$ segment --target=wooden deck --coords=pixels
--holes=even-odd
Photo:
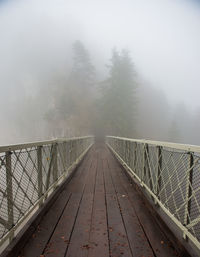
[[[129,257],[152,257],[158,256],[167,257],[179,256],[170,245],[164,233],[162,232],[142,200],[135,188],[129,180],[122,169],[107,148],[103,145],[96,145],[88,154],[67,186],[61,193],[48,212],[42,219],[38,228],[34,233],[21,251],[19,257],[44,257],[42,256],[63,257],[118,257],[122,256]]]

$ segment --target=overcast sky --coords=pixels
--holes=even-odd
[[[85,43],[97,63],[97,67],[103,70],[110,57],[110,52],[113,47],[129,49],[131,53],[137,70],[140,76],[154,86],[163,90],[171,103],[182,101],[193,108],[200,106],[199,100],[200,94],[200,6],[199,1],[185,0],[81,0],[22,0],[0,1],[0,78],[1,98],[9,94],[6,89],[11,89],[14,95],[21,94],[17,87],[21,84],[37,85],[38,81],[49,72],[54,72],[65,69],[70,63],[70,45],[74,40],[79,39]]]

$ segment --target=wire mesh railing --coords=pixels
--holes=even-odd
[[[69,176],[71,171],[78,163],[93,143],[93,137],[80,137],[82,138],[64,139],[59,139],[51,141],[0,147],[0,246],[9,238],[11,241],[17,229],[30,214],[43,203],[54,190],[58,184],[62,182],[65,178]]]
[[[192,241],[199,250],[200,248],[200,147],[194,146],[170,143],[145,140],[138,140],[123,138],[109,136],[106,138],[107,144],[123,165],[124,165],[131,175],[135,177],[136,179],[145,190],[154,200],[177,226],[179,230],[183,233],[183,237]]]

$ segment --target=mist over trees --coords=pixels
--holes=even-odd
[[[114,135],[130,137],[134,137],[136,134],[135,118],[136,114],[136,83],[134,79],[134,67],[130,55],[127,50],[122,50],[120,53],[116,50],[113,51],[110,63],[107,67],[109,71],[109,77],[97,82],[95,68],[92,64],[89,52],[81,41],[75,41],[72,47],[73,57],[73,64],[70,72],[67,78],[63,77],[57,78],[53,84],[52,97],[52,104],[49,110],[45,113],[44,118],[48,125],[49,129],[49,133],[53,136],[59,135],[64,137],[85,135],[89,134],[100,135]]]
[[[53,104],[50,110],[49,109],[45,115],[45,120],[49,123],[49,127],[53,129],[51,132],[54,137],[58,134],[63,137],[70,136],[78,136],[82,135],[91,134],[91,123],[93,119],[93,113],[92,115],[94,97],[95,75],[95,69],[90,60],[90,57],[88,52],[80,41],[76,41],[73,45],[72,49],[73,53],[73,65],[69,74],[68,78],[58,78],[58,81],[55,81],[54,87],[53,100]]]
[[[134,69],[132,61],[130,55],[127,50],[122,50],[121,53],[115,50],[112,52],[111,63],[108,67],[109,71],[109,75],[108,79],[103,83],[105,84],[102,90],[102,97],[100,98],[104,128],[103,128],[106,135],[114,135],[128,137],[132,137],[136,136],[136,130],[135,126],[136,118],[136,83],[134,79]]]
[[[89,0],[81,1],[73,1],[31,0],[22,0],[18,1],[0,1],[0,30],[1,34],[0,47],[0,125],[0,145],[30,141],[51,139],[57,137],[69,137],[90,134],[98,135],[111,134],[115,135],[192,144],[200,144],[199,130],[200,126],[199,96],[200,72],[199,68],[200,48],[200,5],[195,1],[162,1],[154,0],[150,1],[130,0],[125,4],[121,1],[93,1]],[[123,14],[123,19],[118,18]],[[112,51],[115,45],[116,49]]]
[[[71,65],[65,69],[56,71],[39,82],[41,84],[34,88],[34,83],[26,87],[20,101],[16,103],[16,99],[10,99],[10,105],[16,104],[16,109],[9,112],[12,118],[9,124],[9,138],[4,138],[1,142],[12,143],[39,140],[50,139],[58,137],[65,137],[82,136],[90,134],[98,136],[110,135],[166,141],[182,143],[199,144],[200,142],[196,137],[200,128],[199,115],[200,111],[198,109],[194,114],[190,112],[184,104],[180,103],[175,106],[170,105],[164,93],[160,90],[156,89],[137,74],[137,65],[132,58],[131,54],[127,49],[121,50],[114,49],[110,54],[110,59],[104,61],[107,71],[104,75],[100,75],[93,62],[94,58],[86,47],[83,42],[77,40],[71,46],[70,50],[72,54],[70,61]],[[6,119],[1,117],[3,123]]]

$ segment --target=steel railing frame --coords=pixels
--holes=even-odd
[[[179,144],[164,142],[133,139],[120,137],[106,136],[106,143],[111,150],[127,171],[148,194],[156,205],[160,207],[164,212],[176,225],[182,234],[184,239],[188,241],[188,238],[200,251],[200,203],[198,181],[196,181],[198,178],[200,186],[200,147],[198,146]]]
[[[9,243],[23,227],[23,223],[28,221],[32,216],[43,204],[48,197],[55,191],[56,187],[64,181],[71,173],[94,143],[94,136],[88,136],[86,137],[81,137],[65,139],[65,138],[39,142],[5,146],[0,146],[0,171],[1,175],[0,190],[0,241],[0,246],[3,250],[3,246],[9,239]]]

